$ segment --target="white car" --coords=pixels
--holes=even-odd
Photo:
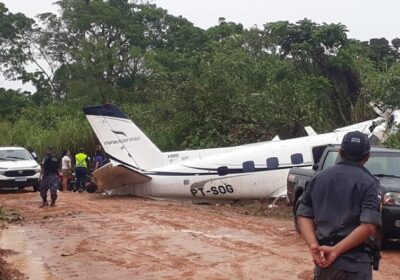
[[[0,147],[0,189],[11,188],[17,188],[21,190],[27,187],[32,186],[34,191],[37,191],[39,188],[40,166],[33,158],[29,152],[25,148],[19,147]]]

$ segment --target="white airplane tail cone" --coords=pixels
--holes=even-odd
[[[107,104],[103,105],[83,108],[84,113],[98,138],[106,154],[112,159],[118,162],[140,170],[148,170],[157,167],[163,166],[164,158],[162,153],[151,141],[119,108],[112,104]]]

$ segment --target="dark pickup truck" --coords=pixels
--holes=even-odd
[[[371,155],[365,166],[380,182],[382,199],[381,202],[382,228],[382,232],[385,239],[400,239],[400,150],[372,147],[371,150]],[[302,196],[311,178],[318,172],[334,165],[340,159],[339,152],[340,145],[328,145],[324,150],[319,147],[319,151],[324,151],[319,155],[314,152],[314,164],[312,169],[298,168],[292,168],[289,172],[287,180],[287,196],[289,201],[293,206],[293,213],[295,214],[299,205],[301,196]],[[296,229],[298,229],[297,218],[295,222]]]

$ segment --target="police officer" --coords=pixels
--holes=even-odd
[[[89,160],[88,156],[84,153],[84,149],[80,147],[80,151],[79,153],[75,155],[75,167],[76,183],[76,187],[75,192],[77,189],[80,193],[84,189],[89,161]]]
[[[372,279],[371,257],[369,253],[370,249],[365,243],[376,231],[381,224],[379,205],[379,183],[364,166],[369,158],[370,146],[367,135],[355,130],[346,134],[343,139],[339,153],[342,160],[335,165],[319,173],[310,181],[297,212],[298,219],[301,233],[310,249],[311,255],[316,265],[314,271],[314,279],[340,279],[365,280]]]
[[[59,179],[58,175],[60,162],[58,158],[55,154],[52,146],[47,147],[47,152],[42,162],[41,167],[41,176],[40,191],[40,195],[42,199],[42,204],[40,207],[48,206],[47,197],[47,192],[50,188],[51,200],[51,207],[54,207],[56,202],[57,196],[57,192],[59,183]]]

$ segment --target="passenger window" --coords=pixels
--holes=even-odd
[[[243,170],[245,173],[250,172],[254,172],[255,170],[255,166],[254,161],[245,161],[247,162],[243,162]]]
[[[279,164],[279,161],[277,157],[271,157],[266,159],[266,164],[268,169],[274,169],[278,168]]]
[[[228,174],[228,167],[226,166],[222,166],[217,168],[217,172],[219,176],[223,176]]]
[[[292,154],[291,157],[291,163],[294,164],[300,164],[304,162],[303,157],[304,156],[300,153],[295,153],[297,154]]]

